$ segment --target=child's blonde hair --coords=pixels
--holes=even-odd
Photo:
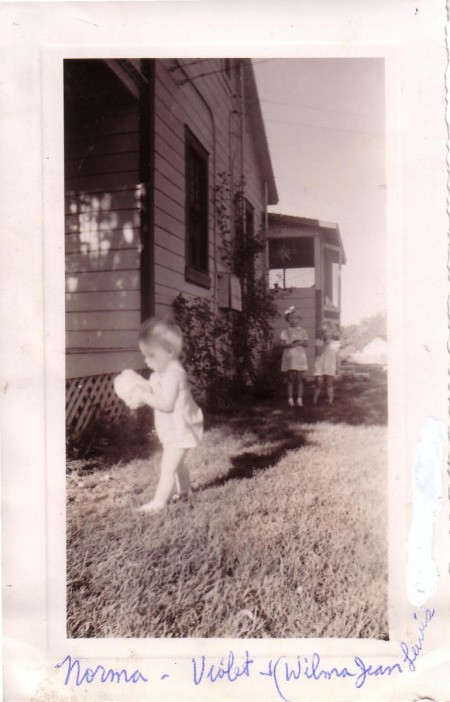
[[[333,339],[335,340],[339,338],[339,333],[336,324],[328,320],[325,320],[322,325],[321,330],[320,328],[319,333],[322,335],[325,331],[329,332]]]
[[[159,344],[172,353],[174,357],[178,358],[181,354],[182,350],[182,333],[180,328],[175,324],[169,321],[160,319],[156,317],[152,317],[147,319],[141,324],[139,332],[139,343],[150,343],[154,342]]]

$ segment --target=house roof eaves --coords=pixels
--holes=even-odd
[[[268,187],[268,205],[274,205],[278,203],[278,196],[265,128],[252,64],[250,59],[243,59],[246,103],[246,109],[248,108],[248,115],[253,126],[256,139],[258,154],[261,160],[263,171]]]

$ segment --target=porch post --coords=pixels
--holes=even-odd
[[[141,254],[141,316],[142,320],[154,314],[155,308],[154,252],[154,138],[155,120],[154,116],[155,110],[155,59],[145,59],[142,69],[148,84],[141,87],[140,103],[141,115],[140,154],[141,180],[144,185],[145,192],[141,204],[141,241],[142,245]]]
[[[322,324],[322,320],[323,312],[322,308],[323,304],[322,293],[322,279],[323,281],[322,268],[323,264],[322,257],[322,252],[321,239],[319,234],[314,235],[314,256],[315,278],[315,323],[316,327],[315,331],[316,335]]]
[[[339,252],[339,257],[338,278],[338,299],[339,321],[339,327],[341,323],[341,278],[342,256],[342,250],[340,247]]]

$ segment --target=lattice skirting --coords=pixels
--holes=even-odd
[[[113,380],[117,373],[111,374],[70,379],[66,380],[66,425],[73,437],[78,434],[100,413],[111,419],[119,416],[124,408],[123,404],[116,395],[113,388]]]

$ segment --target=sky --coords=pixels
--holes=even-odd
[[[274,212],[338,223],[347,259],[342,271],[342,325],[355,324],[363,318],[384,310],[386,305],[386,212],[384,60],[376,58],[298,58],[292,59],[254,60],[253,64],[279,198],[279,204],[268,209]]]

